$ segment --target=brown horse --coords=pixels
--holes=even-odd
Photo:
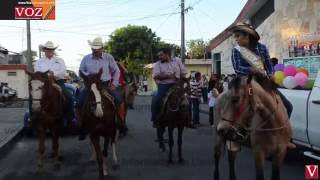
[[[65,103],[65,99],[61,89],[58,85],[54,83],[54,79],[52,75],[48,75],[48,72],[43,73],[41,72],[29,73],[31,72],[26,72],[31,78],[29,82],[29,87],[30,97],[32,105],[32,117],[31,115],[32,124],[38,132],[38,138],[39,146],[38,153],[39,151],[38,168],[38,172],[42,172],[43,168],[43,163],[45,148],[45,138],[47,129],[51,130],[52,136],[52,140],[53,156],[55,163],[55,167],[59,167],[59,139],[60,131],[63,127],[63,119]]]
[[[106,164],[107,162],[108,146],[112,144],[113,152],[113,159],[116,166],[118,164],[115,149],[116,125],[115,117],[116,117],[116,108],[113,102],[112,98],[109,98],[105,95],[106,91],[102,86],[102,83],[100,79],[102,74],[102,69],[96,74],[84,75],[81,71],[79,75],[83,78],[85,85],[88,90],[88,95],[86,99],[85,98],[85,103],[81,112],[81,118],[82,122],[89,132],[90,138],[95,150],[99,169],[100,180],[106,179],[107,173],[107,168]],[[103,152],[100,146],[100,137],[104,138],[104,143]]]
[[[168,127],[169,143],[169,158],[168,163],[173,163],[172,156],[172,149],[174,144],[173,135],[173,131],[176,127],[178,130],[178,153],[179,161],[181,164],[184,160],[182,156],[182,137],[184,128],[187,124],[189,120],[188,118],[191,118],[188,107],[189,103],[187,98],[190,91],[190,87],[188,78],[181,78],[176,85],[173,86],[169,91],[167,95],[164,99],[168,99],[163,101],[167,103],[165,103],[159,120],[159,126],[157,129],[157,134],[159,143],[159,147],[164,153],[166,149],[163,140],[163,135],[166,127]]]
[[[256,171],[256,180],[264,180],[264,170],[263,170],[265,159],[271,156],[272,158],[272,180],[280,180],[280,167],[286,155],[288,145],[292,136],[292,130],[289,121],[286,109],[280,97],[277,92],[277,88],[273,81],[263,75],[255,72],[248,77],[237,78],[232,81],[229,91],[221,95],[217,100],[217,105],[215,108],[216,131],[215,154],[215,160],[214,179],[219,180],[219,157],[227,139],[229,166],[229,178],[232,180],[236,179],[234,164],[237,151],[239,150],[240,144],[234,141],[234,136],[231,134],[238,133],[233,129],[243,130],[250,133],[247,136],[254,154]]]
[[[125,117],[127,116],[128,108],[131,109],[133,109],[133,105],[134,103],[135,97],[137,94],[138,87],[136,83],[134,82],[130,82],[121,87],[121,94],[124,100],[125,104]],[[126,135],[128,130],[127,126],[126,125],[126,118],[125,121],[125,129],[124,129],[119,132],[119,136],[122,137]]]

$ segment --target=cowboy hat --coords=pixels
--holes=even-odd
[[[58,46],[54,46],[54,43],[52,41],[48,41],[44,44],[40,44],[39,47],[41,50],[48,49],[56,50],[54,49],[58,48]]]
[[[257,33],[253,27],[254,26],[252,26],[249,24],[241,22],[238,22],[237,24],[230,28],[229,27],[229,31],[233,32],[238,31],[244,32],[249,34],[251,35],[258,41],[260,38],[259,34]]]
[[[98,38],[93,39],[93,41],[88,41],[88,42],[92,49],[99,49],[103,48],[104,45],[103,44],[102,38],[100,37],[96,37]]]

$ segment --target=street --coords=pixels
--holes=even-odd
[[[129,111],[128,119],[129,135],[118,142],[118,156],[120,163],[119,169],[113,169],[110,149],[108,166],[109,174],[108,179],[113,180],[212,180],[213,160],[213,153],[212,128],[209,124],[207,114],[201,114],[200,121],[204,125],[197,129],[186,129],[183,138],[183,155],[186,161],[182,164],[176,163],[172,165],[167,165],[167,153],[160,153],[158,146],[155,142],[155,129],[152,128],[150,120],[150,104],[151,98],[147,96],[141,96],[136,98],[135,105],[135,109]],[[61,168],[57,170],[53,166],[52,160],[47,157],[51,152],[51,143],[50,138],[46,143],[46,158],[44,172],[42,175],[37,175],[37,140],[33,137],[23,137],[5,154],[1,156],[0,163],[0,180],[31,180],[35,179],[56,180],[79,180],[98,179],[98,167],[95,161],[90,161],[90,157],[91,153],[88,138],[84,141],[78,141],[77,136],[64,136],[60,141],[61,145],[60,152],[62,159]],[[284,162],[281,172],[281,178],[284,180],[303,180],[305,176],[305,165],[315,163],[315,161],[305,158],[297,153],[290,153],[290,155]],[[255,179],[255,174],[253,156],[250,149],[243,147],[236,160],[236,173],[239,180],[246,180]],[[227,159],[225,155],[221,161],[221,172],[222,180],[228,180],[228,174]],[[271,178],[271,162],[267,161],[265,169],[266,180]],[[174,159],[177,160],[176,145],[174,151]]]

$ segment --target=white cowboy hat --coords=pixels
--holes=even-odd
[[[39,48],[42,50],[47,49],[51,49],[56,50],[54,49],[58,48],[58,46],[54,46],[54,43],[51,41],[47,41],[46,43],[42,45],[41,43],[39,46]]]
[[[103,44],[102,38],[100,37],[96,37],[98,38],[93,39],[93,41],[88,41],[88,42],[92,49],[99,49],[103,48],[104,45]]]

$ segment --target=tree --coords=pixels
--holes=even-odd
[[[195,40],[191,40],[187,42],[187,47],[189,52],[190,52],[193,59],[201,59],[205,57],[206,51],[206,47],[208,46],[208,42],[201,39],[193,39]]]
[[[156,36],[156,34],[149,28],[145,26],[128,25],[128,26],[120,28],[114,31],[110,36],[110,40],[106,44],[106,50],[114,56],[117,60],[123,60],[127,58],[131,60],[138,60],[145,63],[150,63],[157,58],[157,54],[160,48],[172,48],[176,50],[176,52],[180,52],[180,47],[176,45],[167,43],[161,40],[161,38]]]
[[[145,26],[141,26],[129,25],[126,27],[120,28],[116,30],[110,35],[110,39],[107,43],[107,51],[111,53],[116,59],[123,60],[127,58],[134,60],[138,59],[143,61],[150,62],[153,56],[153,52],[157,44],[160,40],[153,31]]]

